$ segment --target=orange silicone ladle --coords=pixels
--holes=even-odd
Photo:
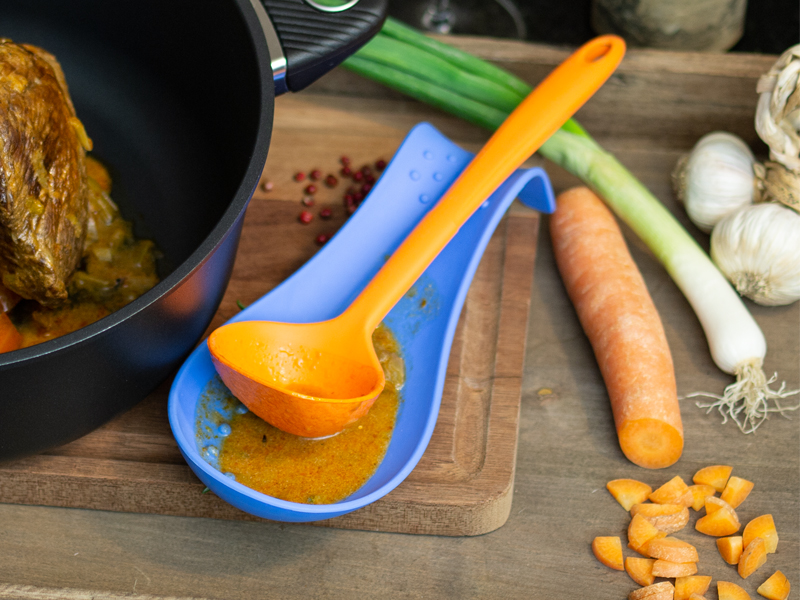
[[[528,158],[595,93],[619,64],[626,50],[623,40],[615,36],[601,36],[585,44],[541,82],[504,122],[431,211],[421,221],[349,307],[335,319],[316,323],[296,324],[261,321],[244,321],[225,325],[212,332],[208,344],[214,366],[225,384],[253,413],[282,430],[305,437],[319,437],[335,434],[367,412],[384,387],[384,375],[370,339],[375,328],[453,237],[478,207]]]

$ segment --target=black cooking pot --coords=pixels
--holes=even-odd
[[[133,303],[88,327],[40,345],[0,355],[0,461],[30,455],[76,439],[134,405],[165,379],[199,340],[219,305],[231,273],[246,206],[259,180],[267,156],[276,93],[299,90],[344,59],[377,32],[384,19],[387,0],[251,0],[1,0],[0,5],[0,37],[37,45],[55,54],[64,69],[76,110],[94,142],[95,155],[112,168],[113,196],[125,217],[134,222],[136,236],[153,239],[164,256],[159,265],[162,282]]]

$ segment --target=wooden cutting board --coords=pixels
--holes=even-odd
[[[512,502],[524,351],[538,226],[538,214],[519,205],[501,222],[485,253],[469,293],[453,343],[439,419],[427,452],[407,480],[388,496],[359,511],[319,524],[332,527],[443,535],[475,535],[499,528],[507,519]],[[357,122],[364,117],[324,99],[311,102],[299,97],[279,99],[274,138],[262,182],[247,212],[240,248],[229,288],[211,327],[219,325],[238,311],[237,301],[248,305],[277,285],[319,250],[315,236],[334,231],[344,222],[343,182],[332,189],[318,183],[315,205],[308,209],[316,215],[321,207],[329,206],[335,215],[329,220],[316,219],[307,226],[297,221],[307,180],[298,184],[292,175],[317,168],[325,174],[338,172],[340,155],[347,153],[355,166],[390,157],[406,133],[404,124],[380,127]],[[132,410],[83,438],[42,455],[0,465],[0,502],[198,517],[257,520],[208,493],[183,460],[168,425],[167,404],[169,381]]]

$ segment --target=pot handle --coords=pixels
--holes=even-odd
[[[276,95],[286,91],[299,91],[338,65],[372,38],[380,29],[386,17],[389,0],[261,0],[276,33],[285,59],[285,74],[280,73],[280,68],[276,68],[275,52],[270,48],[276,82]]]

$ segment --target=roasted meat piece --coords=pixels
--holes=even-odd
[[[81,260],[86,232],[88,193],[85,153],[91,143],[75,113],[60,66],[52,55],[37,47],[17,44],[0,38],[0,283],[22,297],[35,300],[46,306],[55,306],[67,299],[67,282]]]

